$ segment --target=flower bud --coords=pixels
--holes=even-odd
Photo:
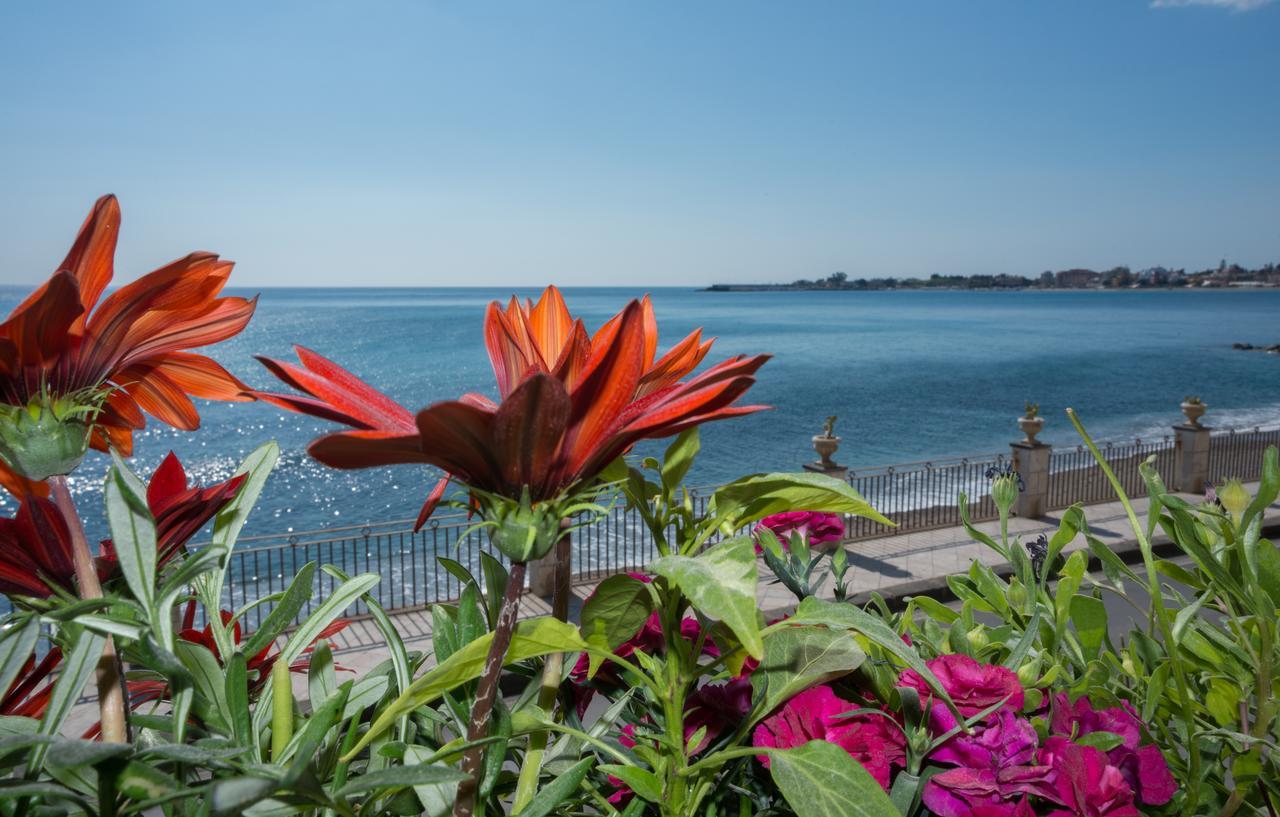
[[[1253,499],[1238,479],[1231,479],[1217,489],[1216,494],[1218,500],[1227,511],[1238,521]]]
[[[986,628],[982,625],[978,625],[971,630],[967,632],[967,639],[972,649],[977,650],[981,649],[989,644],[989,639],[986,632]]]
[[[1030,688],[1034,686],[1039,677],[1040,669],[1040,659],[1036,658],[1026,662],[1018,669],[1016,674],[1021,685],[1025,688]]]
[[[998,476],[993,480],[991,492],[994,501],[1001,513],[1008,513],[1012,507],[1016,504],[1019,494],[1016,474],[1011,473]]]
[[[32,481],[42,481],[50,477],[69,474],[78,466],[88,450],[90,426],[83,416],[94,411],[95,407],[81,407],[61,399],[35,398],[26,406],[0,405],[0,457],[18,474]]]
[[[1007,595],[1010,605],[1016,609],[1022,609],[1027,601],[1027,593],[1026,589],[1018,579],[1014,578],[1011,582]]]
[[[557,504],[549,502],[535,504],[531,502],[529,492],[526,487],[519,502],[507,499],[493,499],[486,504],[486,523],[491,541],[496,548],[513,562],[528,562],[541,558],[547,554],[563,534],[561,527],[561,516]]]

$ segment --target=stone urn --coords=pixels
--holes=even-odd
[[[1035,438],[1043,429],[1045,422],[1045,418],[1039,416],[1031,417],[1024,416],[1018,418],[1017,422],[1020,429],[1025,435],[1025,443],[1032,445],[1041,445]]]
[[[835,470],[841,467],[833,461],[832,456],[837,451],[842,438],[838,436],[832,436],[825,434],[812,436],[813,449],[818,453],[820,459],[817,464],[829,470]]]
[[[1200,427],[1200,418],[1206,413],[1208,406],[1201,402],[1184,401],[1181,405],[1182,412],[1187,419],[1190,426],[1196,428]]]

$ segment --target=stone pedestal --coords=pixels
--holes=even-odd
[[[1174,426],[1175,438],[1175,460],[1172,487],[1180,492],[1202,495],[1209,480],[1209,455],[1211,436],[1209,428],[1202,425],[1187,423]]]
[[[569,594],[571,586],[571,540],[569,535],[565,534],[544,558],[530,563],[528,573],[529,590],[532,594],[545,598],[554,598],[557,603],[552,614],[561,621],[567,620]]]
[[[531,594],[541,597],[553,597],[555,586],[556,562],[557,562],[555,548],[543,558],[529,563],[527,572],[528,589]]]
[[[804,463],[803,468],[807,471],[817,473],[825,474],[841,480],[847,480],[848,471],[847,467],[837,465],[827,466],[820,462],[813,462],[811,463]]]
[[[1011,444],[1011,468],[1020,475],[1024,486],[1014,510],[1017,516],[1025,518],[1039,518],[1045,514],[1048,500],[1049,478],[1049,471],[1052,447],[1046,444],[1022,441]]]

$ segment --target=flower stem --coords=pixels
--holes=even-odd
[[[536,792],[544,754],[548,741],[549,732],[545,730],[530,733],[528,747],[520,772],[511,810],[511,815],[518,815],[528,804]],[[559,621],[568,621],[571,580],[570,571],[571,544],[569,535],[565,534],[557,543],[552,556],[555,560],[554,587],[552,614]],[[551,717],[562,679],[564,660],[564,653],[554,653],[547,656],[544,664],[539,693],[538,706]]]
[[[498,689],[498,684],[504,659],[513,634],[526,572],[526,562],[513,562],[499,615],[484,668],[478,684],[467,737],[468,742],[479,741],[486,737]],[[474,817],[475,803],[485,746],[481,745],[468,749],[463,758],[461,770],[469,777],[459,784],[453,817]]]
[[[108,636],[98,665],[96,678],[99,700],[102,741],[108,743],[124,743],[129,741],[125,685],[121,663],[115,650],[112,638]],[[95,599],[104,596],[87,539],[64,476],[53,476],[48,479],[52,497],[70,533],[74,565],[81,599]]]

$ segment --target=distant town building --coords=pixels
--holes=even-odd
[[[1057,272],[1055,277],[1058,288],[1087,288],[1097,286],[1101,279],[1101,273],[1086,269],[1071,269]]]

